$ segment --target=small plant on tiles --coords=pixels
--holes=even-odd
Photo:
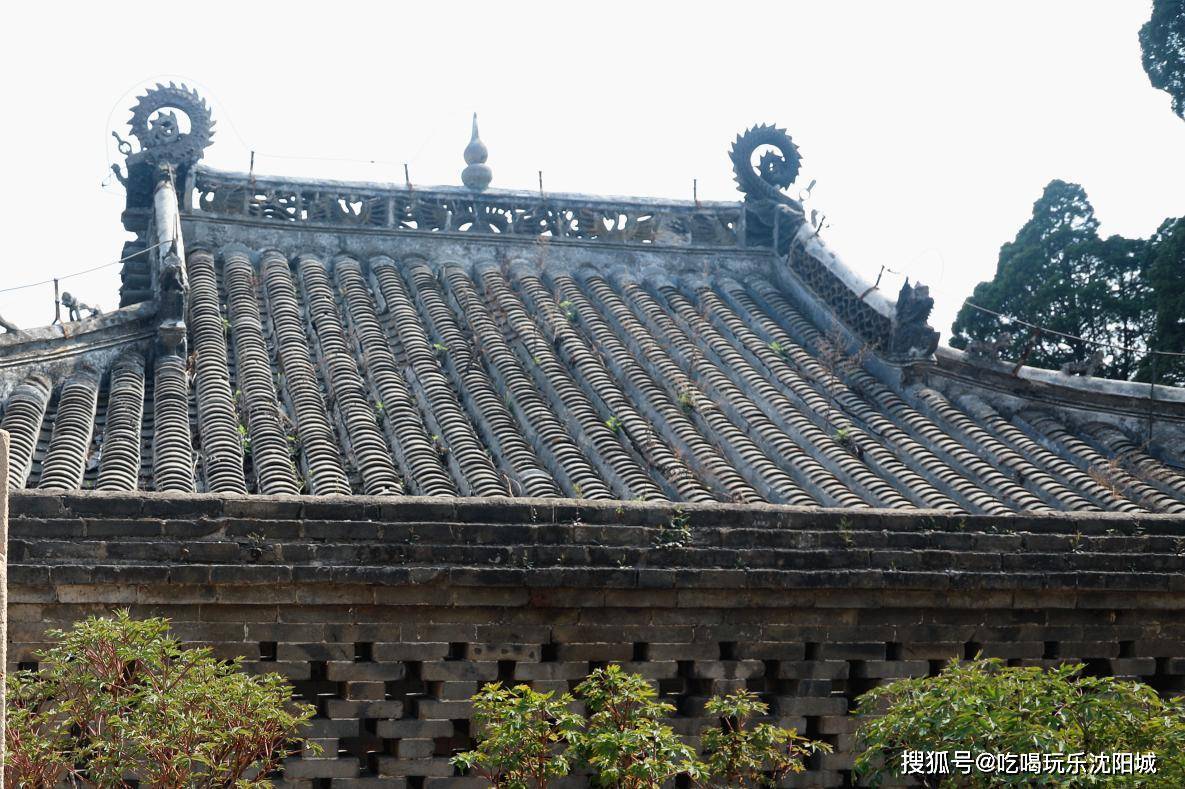
[[[569,694],[538,693],[525,685],[507,688],[498,683],[487,684],[473,699],[475,724],[479,727],[477,748],[453,756],[452,763],[464,772],[480,776],[499,789],[526,789],[546,786],[550,779],[567,775],[570,769],[569,757],[563,749],[583,724],[583,718],[569,710],[574,701]]]
[[[315,708],[292,702],[292,687],[278,674],[246,675],[236,661],[219,660],[208,648],[184,649],[170,633],[167,619],[135,620],[125,610],[106,618],[93,617],[79,622],[69,631],[50,631],[47,635],[57,643],[42,654],[38,670],[9,674],[4,778],[8,785],[44,789],[59,786],[128,787],[138,785],[177,789],[201,786],[233,786],[239,789],[261,789],[272,785],[268,779],[301,744],[300,734]]]

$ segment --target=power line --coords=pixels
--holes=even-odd
[[[45,285],[90,273],[122,263],[172,242],[171,240],[167,240],[138,251],[117,260],[87,269],[57,277],[53,277],[37,282],[0,289],[0,294]]]
[[[1089,339],[1046,328],[972,303],[966,299],[963,304],[1002,320],[1021,325],[1041,333],[1057,336],[1066,339],[1100,347],[1132,353],[1148,353],[1166,356],[1185,357],[1185,353],[1154,350],[1150,349],[1146,351],[1142,350]]]

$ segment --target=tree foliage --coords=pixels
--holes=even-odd
[[[236,663],[216,659],[209,649],[184,649],[169,633],[167,619],[134,620],[126,610],[110,618],[91,618],[77,623],[69,632],[52,631],[48,634],[57,643],[43,654],[39,669],[9,675],[5,778],[8,785],[41,789],[58,785],[128,788],[133,777],[142,785],[171,788],[207,786],[270,787],[264,776],[278,768],[314,708],[291,704],[291,686],[279,675],[247,676]]]
[[[1085,191],[1078,185],[1056,180],[1047,185],[1030,218],[1012,241],[1003,245],[994,279],[978,284],[969,300],[975,305],[1088,342],[1067,339],[1048,332],[1036,333],[1025,327],[1010,324],[965,304],[953,323],[951,345],[965,349],[971,340],[991,340],[1007,330],[1014,336],[1003,357],[1036,366],[1055,369],[1068,362],[1086,362],[1102,343],[1110,346],[1095,374],[1112,378],[1149,380],[1152,372],[1149,350],[1184,351],[1180,324],[1185,315],[1178,284],[1185,251],[1179,223],[1167,222],[1160,233],[1147,240],[1098,236],[1099,223]],[[1182,380],[1179,367],[1160,363],[1157,380],[1164,383]]]
[[[1141,28],[1139,34],[1143,64],[1152,86],[1171,95],[1173,111],[1185,120],[1185,0],[1154,0],[1152,16]]]
[[[1149,685],[1107,677],[1082,676],[1083,665],[1067,665],[1055,668],[1007,667],[998,658],[964,662],[953,661],[936,677],[899,680],[868,692],[859,699],[857,740],[862,748],[855,759],[856,774],[873,786],[899,775],[904,751],[919,751],[1021,754],[1030,753],[1156,753],[1156,773],[1147,775],[993,774],[948,775],[929,782],[936,786],[1052,785],[1064,786],[1102,785],[1164,787],[1185,787],[1185,697],[1166,702]]]
[[[1154,348],[1185,353],[1185,289],[1182,285],[1185,278],[1185,218],[1166,220],[1149,242],[1150,246],[1147,263],[1147,279],[1152,291],[1155,317],[1151,344]],[[1155,380],[1185,383],[1185,357],[1160,355],[1156,360]],[[1146,359],[1137,378],[1144,381],[1153,380],[1152,359]]]

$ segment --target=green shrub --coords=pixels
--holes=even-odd
[[[592,785],[622,789],[656,789],[677,776],[685,776],[694,786],[711,787],[771,786],[788,773],[803,771],[803,759],[816,751],[831,751],[830,745],[800,738],[795,731],[763,723],[750,727],[753,718],[766,715],[769,708],[746,690],[726,697],[712,697],[705,709],[720,718],[720,727],[703,733],[705,759],[701,762],[662,720],[674,712],[673,706],[659,701],[655,690],[641,675],[626,673],[616,664],[593,672],[575,690],[587,704],[588,720],[570,711],[573,696],[536,693],[524,684],[510,689],[491,683],[474,696],[477,748],[457,755],[451,761],[464,771],[478,774],[500,789],[544,789],[552,778],[567,775],[573,765],[590,770]]]
[[[589,715],[585,729],[575,740],[574,745],[580,761],[594,773],[594,785],[622,789],[657,789],[666,781],[684,773],[696,779],[702,774],[693,750],[681,741],[671,728],[659,720],[675,712],[672,705],[658,701],[655,689],[641,676],[624,672],[617,664],[595,671],[576,688],[576,694],[587,702]]]
[[[856,773],[873,786],[901,774],[905,752],[946,752],[952,758],[956,752],[1002,754],[1068,754],[1156,753],[1155,775],[1094,775],[1021,772],[1014,774],[972,772],[923,777],[928,786],[1056,785],[1061,786],[1108,785],[1162,787],[1185,787],[1185,699],[1165,701],[1149,685],[1107,677],[1081,676],[1083,665],[1066,665],[1058,668],[1008,667],[998,658],[963,662],[953,661],[936,677],[900,680],[864,693],[859,702],[857,738],[863,749],[855,759]]]
[[[706,704],[706,711],[720,717],[720,726],[703,732],[703,768],[705,785],[719,788],[773,786],[786,775],[803,771],[803,760],[815,752],[831,752],[831,745],[799,737],[794,729],[785,729],[766,723],[750,726],[752,719],[768,715],[768,705],[761,702],[755,694],[743,690],[724,697],[715,696]]]
[[[568,757],[561,749],[580,728],[584,719],[568,709],[574,700],[568,693],[554,699],[553,693],[537,693],[524,684],[508,689],[497,683],[487,685],[472,698],[475,710],[474,721],[479,727],[479,743],[476,749],[458,754],[451,761],[463,771],[477,773],[499,789],[525,789],[545,786],[550,778],[567,775],[569,771]]]
[[[43,654],[38,671],[24,671],[8,676],[6,785],[40,789],[65,784],[124,788],[130,775],[153,787],[234,786],[244,789],[271,786],[264,776],[278,768],[314,710],[309,705],[293,705],[290,685],[279,675],[248,676],[236,662],[217,660],[208,649],[182,649],[163,619],[134,620],[126,610],[107,618],[88,618],[67,631],[50,631],[49,636],[57,643]]]

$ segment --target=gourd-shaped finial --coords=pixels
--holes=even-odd
[[[475,112],[473,118],[471,139],[464,151],[464,158],[467,165],[462,172],[462,183],[469,189],[473,191],[482,191],[487,188],[492,179],[492,169],[485,163],[488,157],[488,149],[479,137],[477,117]]]

